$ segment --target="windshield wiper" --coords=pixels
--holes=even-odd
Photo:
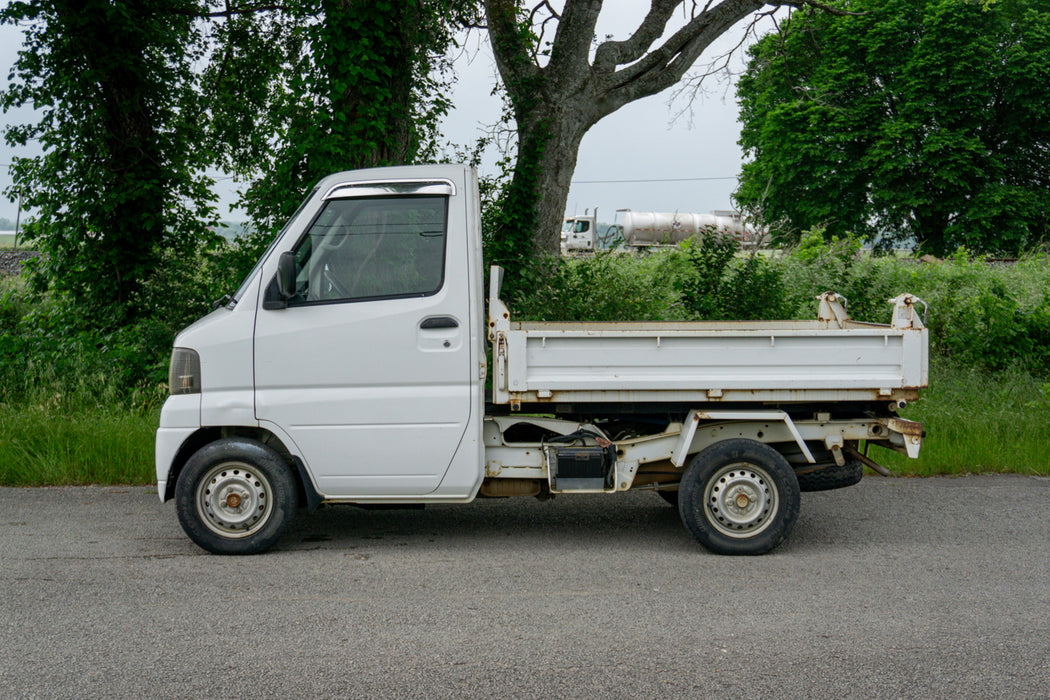
[[[212,310],[219,308],[221,306],[226,306],[227,308],[231,308],[236,305],[237,301],[232,296],[228,294],[224,294],[221,298],[212,303]]]

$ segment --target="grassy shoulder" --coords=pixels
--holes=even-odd
[[[869,455],[898,474],[913,476],[947,475],[977,473],[1013,473],[1050,476],[1050,425],[1046,418],[1050,410],[1050,382],[1016,370],[988,372],[968,367],[958,368],[936,361],[931,369],[930,387],[922,393],[920,400],[905,410],[903,417],[922,422],[927,435],[919,459],[912,460],[903,455],[883,450],[873,450]]]
[[[157,413],[118,407],[80,408],[69,411],[52,409],[46,406],[22,406],[0,405],[0,486],[25,486],[147,484],[155,482],[153,459],[153,439],[157,424]]]

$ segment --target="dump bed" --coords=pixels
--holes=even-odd
[[[914,306],[917,298],[904,294],[894,300],[892,325],[851,321],[834,293],[821,294],[817,321],[728,321],[677,323],[514,323],[499,296],[502,271],[493,267],[489,303],[489,338],[493,345],[493,401],[498,404],[671,402],[700,403],[800,403],[836,401],[911,401],[928,382],[928,334]]]

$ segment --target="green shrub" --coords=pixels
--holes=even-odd
[[[761,255],[754,254],[741,259],[734,260],[723,280],[719,293],[719,312],[717,318],[726,319],[759,320],[764,319],[780,319],[790,315],[781,268]]]
[[[878,257],[862,253],[855,239],[825,241],[819,233],[804,236],[798,248],[771,257],[735,254],[733,246],[715,237],[688,241],[676,248],[639,256],[604,253],[592,257],[548,261],[545,275],[537,274],[518,287],[530,292],[510,305],[517,318],[540,320],[665,320],[815,318],[818,294],[831,290],[845,296],[852,319],[888,324],[893,310],[888,300],[904,292],[915,294],[929,305],[925,315],[930,331],[932,352],[953,362],[996,371],[1011,367],[1039,374],[1050,374],[1050,255],[1036,254],[1011,265],[991,265],[970,259],[965,251],[942,263],[924,263],[912,258]]]
[[[1012,265],[989,265],[981,261],[972,261],[961,254],[940,264],[901,264],[889,272],[895,276],[897,287],[914,292],[929,304],[928,322],[933,352],[956,362],[990,370],[1012,367],[1042,375],[1050,371],[1050,259],[1045,255],[1032,256]]]
[[[695,242],[642,256],[608,252],[589,257],[541,261],[517,285],[528,292],[510,304],[516,319],[564,321],[815,318],[817,294],[830,289],[846,295],[854,319],[887,323],[890,317],[889,298],[907,290],[928,302],[932,357],[931,386],[906,414],[925,423],[931,437],[918,464],[889,453],[878,458],[907,473],[934,474],[964,470],[1048,473],[1046,417],[1050,402],[1050,256],[1037,254],[1011,265],[990,265],[970,259],[965,251],[942,263],[862,255],[853,240],[828,242],[809,236],[795,250],[774,256],[742,255],[718,241]],[[157,272],[139,301],[151,311],[143,322],[116,330],[91,330],[61,296],[33,297],[18,279],[0,280],[0,478],[0,484],[137,483],[150,481],[152,440],[157,410],[166,395],[166,369],[172,339],[179,328],[210,309],[210,301],[233,289],[252,261],[245,250],[235,270],[228,250],[202,250],[196,260],[170,259]]]
[[[724,280],[736,250],[736,245],[732,239],[718,235],[709,235],[697,238],[688,239],[669,254],[669,265],[672,270],[673,286],[680,296],[681,303],[694,319],[718,319],[723,315],[725,307],[723,296]]]
[[[528,295],[512,303],[514,317],[525,320],[578,321],[662,320],[674,315],[677,296],[668,277],[660,273],[658,258],[636,257],[613,252],[601,252],[593,256],[548,260],[545,265],[532,267],[532,277],[524,287],[531,290]]]

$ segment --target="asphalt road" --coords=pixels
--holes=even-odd
[[[206,555],[182,535],[171,503],[162,506],[150,488],[0,489],[0,698],[45,697],[591,697],[1050,697],[1050,479],[1007,476],[925,480],[869,478],[843,491],[803,495],[801,516],[786,545],[758,559],[709,555],[691,541],[674,511],[652,493],[490,501],[412,511],[368,511],[338,507],[300,518],[274,552],[242,559]]]

